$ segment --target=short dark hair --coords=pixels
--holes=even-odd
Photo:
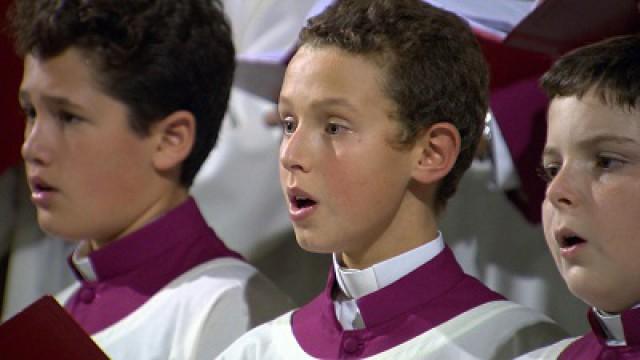
[[[128,106],[130,127],[141,136],[146,136],[153,123],[178,110],[189,110],[196,118],[196,137],[194,147],[181,166],[180,184],[189,187],[202,164],[215,144],[220,126],[226,110],[235,66],[235,52],[231,38],[231,30],[219,0],[17,0],[8,15],[18,52],[22,57],[28,54],[41,59],[51,58],[72,47],[96,61],[94,74],[103,91]]]
[[[593,91],[600,98],[603,103],[628,108],[635,108],[640,98],[640,35],[626,35],[611,38],[573,50],[560,58],[541,78],[541,86],[550,98],[558,97],[573,96],[580,98],[589,91]]]
[[[467,23],[452,13],[432,6],[419,0],[339,0],[319,15],[310,19],[300,35],[300,45],[319,46],[334,46],[350,53],[365,56],[384,70],[383,90],[397,106],[397,118],[403,126],[403,132],[398,140],[400,144],[412,144],[422,131],[439,122],[449,122],[459,130],[462,140],[461,151],[453,168],[440,184],[435,201],[436,210],[441,209],[455,192],[460,179],[471,163],[482,132],[488,106],[488,68],[478,44]]]

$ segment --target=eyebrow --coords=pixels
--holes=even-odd
[[[80,106],[71,101],[66,98],[57,96],[47,95],[43,95],[42,98],[44,102],[60,107],[68,108],[73,109],[80,110],[84,109]],[[20,90],[18,96],[20,103],[22,104],[31,102],[29,94],[25,90]]]
[[[325,98],[317,100],[311,102],[310,106],[315,109],[323,107],[342,107],[352,111],[357,111],[356,107],[348,101],[342,98],[328,97],[330,98]],[[285,105],[289,106],[291,103],[287,97],[280,96],[279,102]]]
[[[596,135],[580,141],[579,146],[587,146],[594,145],[599,143],[603,143],[610,142],[620,144],[638,144],[637,140],[630,137],[619,135],[610,135],[605,134],[601,135]]]
[[[614,143],[623,145],[625,144],[640,145],[640,144],[636,139],[629,137],[617,135],[610,135],[604,134],[602,135],[597,135],[581,140],[578,145],[581,148],[587,148],[591,146],[601,143]],[[545,146],[543,150],[542,156],[548,156],[556,154],[557,152],[554,147],[549,147]]]

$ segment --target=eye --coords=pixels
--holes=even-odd
[[[58,118],[62,123],[69,124],[79,122],[83,121],[82,120],[82,118],[71,113],[66,111],[60,111],[58,114]]]
[[[540,178],[547,183],[550,183],[555,177],[558,173],[560,169],[560,166],[556,164],[541,164],[536,170],[537,173]]]
[[[281,124],[283,132],[286,135],[290,135],[294,133],[296,129],[296,125],[292,117],[288,116],[286,117],[285,117],[281,120]]]
[[[334,123],[330,123],[326,126],[325,130],[328,134],[333,135],[335,135],[346,129],[344,126]]]
[[[32,122],[34,119],[35,121],[36,113],[35,108],[31,106],[27,105],[23,105],[22,108],[23,113],[27,122]]]
[[[597,168],[605,170],[610,170],[622,165],[624,163],[621,159],[615,158],[611,156],[605,155],[598,155],[596,158],[596,164]]]

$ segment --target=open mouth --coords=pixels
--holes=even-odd
[[[44,192],[48,192],[55,191],[55,188],[43,183],[37,183],[33,185],[33,191],[39,193]]]
[[[29,183],[33,194],[37,196],[38,195],[45,194],[57,191],[57,189],[50,185],[39,177],[38,176],[34,176],[29,178]]]
[[[316,201],[308,197],[304,196],[290,196],[290,201],[292,205],[292,206],[295,210],[304,209],[312,206],[316,204]]]
[[[561,237],[560,246],[561,249],[565,249],[573,247],[581,244],[587,242],[584,239],[574,235],[569,236]]]

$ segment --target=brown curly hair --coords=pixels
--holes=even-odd
[[[141,136],[146,135],[152,124],[177,110],[189,110],[196,118],[196,140],[191,153],[182,165],[180,183],[188,188],[200,167],[213,147],[227,106],[235,65],[235,52],[231,39],[231,31],[219,0],[17,0],[8,13],[8,17],[18,53],[22,56],[30,55],[45,60],[58,55],[69,48],[75,48],[94,60],[96,78],[103,91],[128,106],[130,113],[130,127]]]
[[[467,23],[456,15],[418,0],[340,0],[319,15],[310,19],[300,35],[300,45],[321,46],[334,46],[351,53],[366,56],[385,71],[384,90],[397,106],[397,118],[403,125],[404,130],[398,140],[399,144],[412,144],[423,130],[438,122],[449,122],[457,128],[461,136],[461,150],[455,165],[441,183],[435,199],[436,210],[440,211],[455,192],[460,179],[471,163],[484,126],[484,121],[488,107],[488,69],[478,44]]]

